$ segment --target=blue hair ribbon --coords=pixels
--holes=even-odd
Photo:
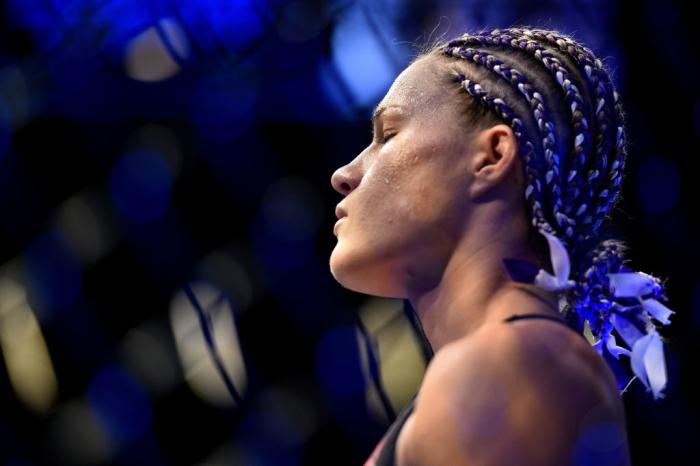
[[[656,299],[660,293],[660,287],[656,278],[642,272],[631,271],[623,266],[623,272],[605,274],[609,280],[609,290],[612,297],[636,301],[634,305],[625,305],[613,300],[612,307],[606,314],[609,319],[602,323],[599,337],[591,346],[614,367],[618,382],[622,378],[618,364],[610,359],[606,353],[618,360],[620,355],[630,356],[632,372],[653,395],[654,399],[663,398],[662,390],[666,387],[667,377],[663,346],[661,338],[655,327],[651,322],[650,317],[665,325],[671,324],[669,318],[674,312]],[[548,240],[553,274],[528,261],[509,258],[503,260],[509,274],[513,280],[535,285],[547,291],[562,291],[576,286],[576,282],[568,277],[571,269],[569,256],[565,247],[555,235],[540,229],[539,231]],[[613,329],[620,335],[629,348],[618,345]]]

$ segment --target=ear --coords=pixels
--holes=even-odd
[[[471,163],[473,182],[469,190],[472,198],[477,198],[492,190],[507,180],[513,175],[518,164],[517,160],[519,151],[516,137],[509,125],[499,124],[481,131],[474,139],[476,147]]]

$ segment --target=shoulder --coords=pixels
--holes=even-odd
[[[611,374],[605,363],[584,339],[557,323],[539,322],[485,326],[473,335],[445,346],[435,356],[428,367],[415,403],[414,411],[397,446],[400,466],[476,465],[492,465],[509,464],[530,465],[569,464],[587,429],[608,428],[619,441],[615,447],[623,459],[628,454],[623,409]]]

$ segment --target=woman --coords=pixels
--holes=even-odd
[[[422,53],[395,81],[373,114],[374,139],[364,151],[332,175],[332,186],[345,197],[336,209],[338,242],[330,258],[331,273],[346,288],[371,295],[409,299],[434,353],[418,392],[379,443],[365,465],[431,466],[502,465],[630,464],[621,391],[629,381],[619,355],[629,356],[634,375],[658,398],[666,380],[661,340],[651,318],[667,325],[671,311],[656,300],[664,297],[660,280],[623,266],[623,242],[605,238],[602,229],[619,196],[625,158],[623,111],[605,65],[582,45],[557,31],[511,28],[467,34]],[[611,330],[615,330],[630,347],[620,346]]]

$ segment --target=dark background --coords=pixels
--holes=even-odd
[[[391,421],[369,376],[370,359],[358,330],[358,315],[374,336],[385,388],[395,413],[416,393],[425,362],[399,300],[379,299],[344,290],[331,276],[327,261],[336,241],[332,231],[335,205],[342,197],[329,184],[333,171],[353,158],[370,141],[369,113],[421,44],[444,33],[452,37],[466,30],[523,25],[561,30],[589,46],[610,68],[627,113],[629,153],[623,199],[615,214],[620,235],[630,243],[633,268],[665,278],[673,324],[663,329],[669,381],[665,399],[654,401],[637,380],[624,396],[634,465],[696,465],[698,383],[692,380],[698,354],[700,307],[696,165],[700,112],[698,104],[698,39],[690,6],[674,1],[447,1],[384,0],[344,1],[223,0],[12,0],[3,4],[0,19],[0,410],[0,463],[8,465],[120,464],[179,465],[361,465]],[[217,353],[243,400],[236,403],[216,369],[194,309],[183,291],[188,283],[212,320]]]

